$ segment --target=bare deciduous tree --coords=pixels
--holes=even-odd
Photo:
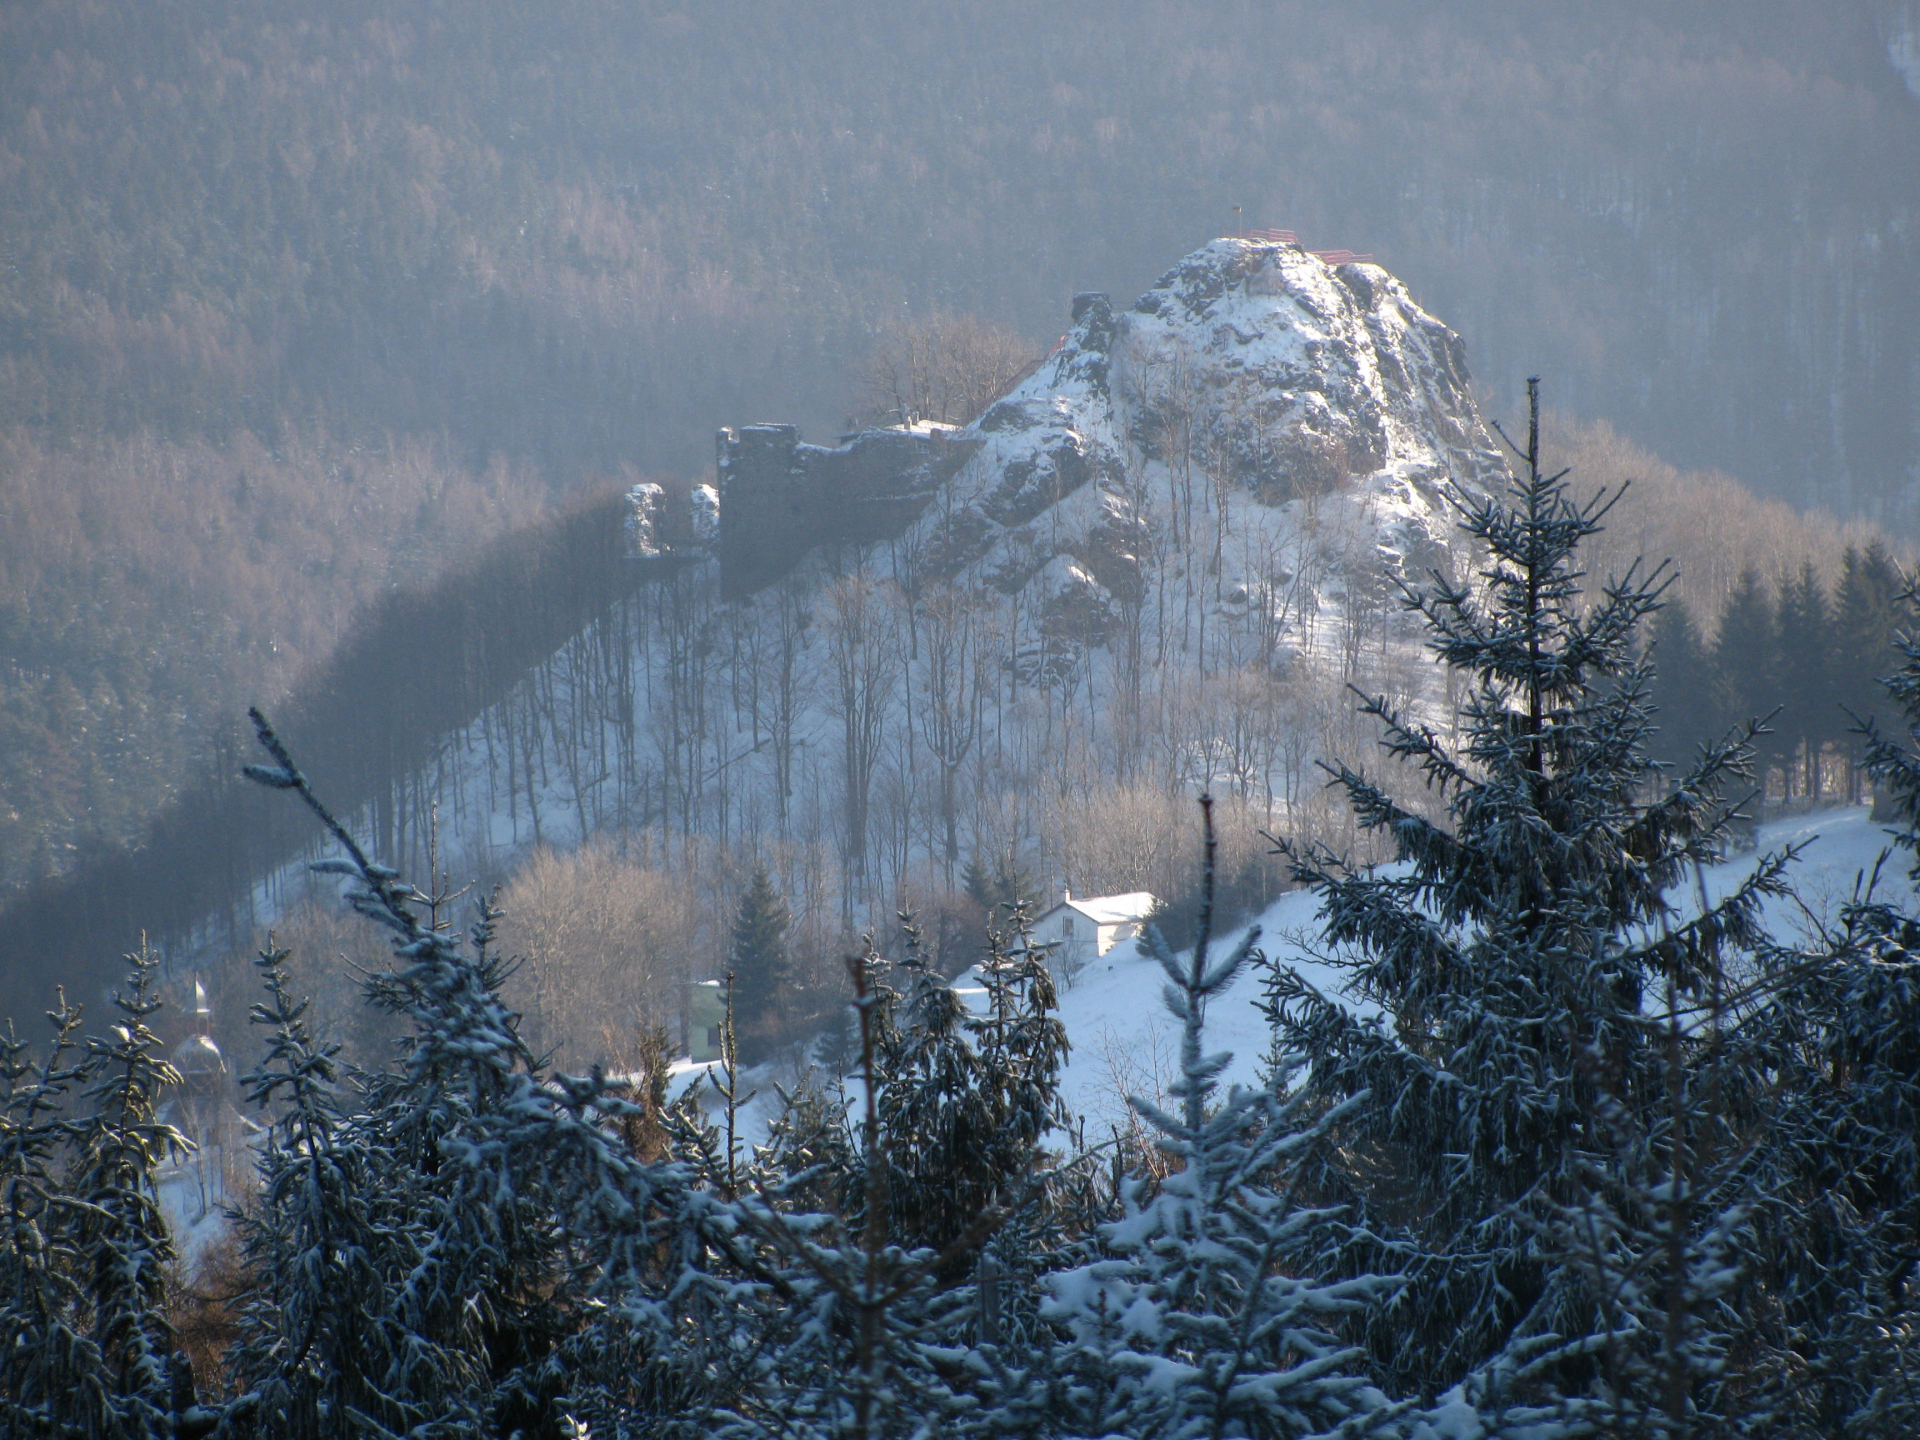
[[[950,887],[959,857],[957,789],[960,770],[970,754],[979,733],[983,700],[980,661],[982,643],[973,598],[958,589],[944,586],[926,595],[920,608],[924,641],[920,674],[922,701],[921,732],[926,748],[939,767],[939,802],[947,883]]]
[[[828,703],[842,727],[843,851],[848,877],[846,904],[851,905],[854,891],[867,878],[867,855],[872,781],[880,755],[897,669],[893,652],[897,636],[894,597],[890,588],[856,572],[833,583],[825,593],[826,628],[831,669]]]
[[[789,826],[794,785],[795,725],[809,698],[809,673],[801,661],[810,639],[812,618],[799,583],[791,581],[780,586],[766,631],[769,679],[768,729],[773,753],[776,806],[783,834]]]
[[[861,419],[888,425],[923,420],[959,425],[972,420],[1030,369],[1038,354],[1035,345],[1012,331],[975,316],[936,311],[923,318],[899,320],[883,329],[866,371]]]
[[[569,853],[539,848],[501,895],[506,914],[500,937],[506,949],[526,957],[517,982],[523,988],[530,1038],[543,1047],[590,1045],[608,1033],[629,1037],[675,1016],[679,1010],[677,987],[688,979],[701,954],[698,935],[699,899],[686,877],[647,868],[620,855],[610,844],[594,843]],[[569,1064],[592,1058],[575,1053]]]

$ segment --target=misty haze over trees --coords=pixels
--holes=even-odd
[[[1553,375],[1555,400],[1683,466],[1725,468],[1764,494],[1906,526],[1914,466],[1913,99],[1911,14],[1898,4],[1717,6],[1619,5],[1544,22],[1492,0],[1479,5],[1108,7],[1096,26],[994,6],[557,6],[541,10],[327,7],[16,5],[0,21],[0,311],[9,668],[0,880],[10,886],[70,863],[76,846],[127,839],[204,761],[209,733],[324,653],[358,605],[388,585],[419,583],[455,556],[586,482],[698,468],[719,422],[790,418],[823,435],[860,401],[875,329],[939,311],[1013,329],[1044,350],[1073,290],[1135,294],[1173,257],[1212,235],[1265,224],[1377,254],[1465,337],[1488,393],[1512,396],[1523,373]]]
[[[695,545],[649,578],[617,556],[615,516],[592,505],[507,539],[419,598],[391,601],[287,711],[286,726],[363,819],[377,852],[414,867],[507,883],[504,939],[529,958],[511,993],[537,1042],[581,1063],[625,1055],[624,1015],[676,1026],[684,983],[725,967],[727,916],[751,872],[769,869],[792,907],[794,960],[774,1030],[805,1035],[846,999],[839,954],[898,910],[918,912],[932,964],[957,970],[978,950],[988,913],[967,867],[1029,866],[1044,884],[1089,894],[1150,891],[1172,902],[1162,928],[1182,936],[1194,899],[1179,822],[1195,792],[1218,794],[1221,905],[1256,910],[1284,886],[1261,829],[1348,843],[1355,836],[1317,777],[1320,760],[1361,744],[1344,685],[1438,708],[1452,702],[1408,640],[1391,577],[1446,558],[1447,520],[1412,491],[1355,489],[1268,421],[1231,353],[1189,347],[1185,320],[1157,341],[1152,307],[1210,294],[1241,263],[1278,264],[1304,303],[1365,307],[1297,249],[1245,244],[1194,255],[1130,314],[1118,340],[1090,310],[1061,349],[981,425],[1005,462],[982,455],[912,528],[882,544],[830,545],[754,596],[725,600],[725,569]],[[149,859],[113,857],[35,894],[10,917],[10,940],[107,984],[109,958],[144,932],[188,954],[225,947],[231,959],[204,962],[226,1011],[255,925],[335,951],[329,899],[281,868],[309,838],[232,781],[232,760],[172,811]],[[1796,518],[1721,481],[1676,475],[1591,427],[1566,436],[1596,483],[1647,474],[1615,509],[1600,563],[1625,567],[1636,539],[1668,538],[1702,603],[1752,571],[1854,564],[1871,534]],[[1005,380],[1014,352],[991,332],[940,319],[881,338],[865,393],[883,418]],[[1369,280],[1380,365],[1418,367],[1422,332]],[[1810,699],[1826,792],[1857,788],[1842,712]],[[1393,424],[1458,427],[1468,446],[1492,444],[1451,380]],[[1087,367],[1080,432],[1032,428],[1035,402]],[[1676,757],[1738,714],[1717,689],[1712,707],[1676,714],[1665,738]],[[1291,345],[1253,277],[1246,296],[1207,302]],[[1883,559],[1870,585],[1880,628],[1857,636],[1856,654],[1885,649],[1893,581]],[[1804,764],[1780,759],[1779,793],[1805,795]],[[1362,427],[1337,442],[1342,457],[1382,443]],[[70,895],[95,895],[76,926]]]
[[[1816,814],[1919,845],[1920,11],[1908,0],[1623,3],[1550,16],[1522,4],[749,5],[145,5],[44,0],[0,11],[0,1006],[0,1431],[55,1435],[1385,1436],[1908,1435],[1920,1420],[1914,1351],[1916,878],[1896,848],[1841,876],[1783,837]],[[1033,926],[1056,901],[1100,895],[1153,905],[1151,932],[1101,959]],[[1171,1051],[1133,1056],[1101,1029],[1118,1120],[1080,1111],[1093,1027],[1163,991]]]

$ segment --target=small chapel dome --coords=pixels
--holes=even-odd
[[[223,1056],[215,1043],[206,1035],[194,1035],[175,1046],[171,1059],[174,1067],[189,1085],[197,1080],[208,1081],[225,1074],[226,1068]]]

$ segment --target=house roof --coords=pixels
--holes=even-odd
[[[1150,892],[1131,892],[1122,894],[1100,897],[1074,897],[1057,902],[1046,914],[1050,915],[1063,908],[1073,910],[1097,924],[1106,925],[1142,920],[1148,916],[1158,902],[1158,898]]]

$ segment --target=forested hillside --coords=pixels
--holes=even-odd
[[[0,236],[4,236],[5,418],[65,436],[151,427],[173,436],[251,430],[268,437],[322,418],[351,437],[446,429],[470,457],[508,449],[560,466],[697,463],[717,416],[836,418],[876,317],[935,306],[979,312],[1037,335],[1074,289],[1136,293],[1171,255],[1238,227],[1288,225],[1316,244],[1374,252],[1462,331],[1496,390],[1532,369],[1562,374],[1567,406],[1611,421],[1681,464],[1718,463],[1770,494],[1901,514],[1916,455],[1912,379],[1916,101],[1893,61],[1911,41],[1900,5],[1773,0],[1743,7],[1628,3],[1541,18],[1521,4],[1133,5],[1049,14],[977,0],[904,11],[883,4],[446,6],[200,4],[46,3],[9,7],[0,36]]]
[[[372,594],[410,583],[592,476],[701,467],[717,423],[791,417],[820,433],[857,405],[875,331],[933,310],[984,317],[1046,345],[1073,290],[1138,293],[1167,259],[1214,235],[1267,224],[1376,254],[1466,337],[1489,393],[1511,395],[1523,373],[1551,374],[1557,400],[1683,465],[1725,468],[1767,494],[1905,525],[1915,460],[1913,166],[1920,107],[1901,78],[1914,31],[1902,6],[1777,0],[1742,8],[1627,4],[1543,22],[1521,5],[1126,5],[1093,14],[966,2],[907,12],[881,4],[446,6],[74,3],[49,0],[0,13],[0,601],[7,613],[0,886],[61,869],[78,847],[131,836],[204,756],[214,721],[285,686]]]
[[[350,447],[318,435],[290,436],[274,447],[251,434],[169,441],[150,432],[54,443],[22,426],[0,435],[0,826],[0,893],[66,870],[77,855],[137,836],[159,806],[208,769],[215,734],[235,728],[249,701],[278,697],[295,677],[322,665],[367,608],[397,590],[426,586],[506,529],[533,522],[548,505],[545,488],[502,458],[481,474],[463,468],[430,439]]]
[[[788,917],[773,995],[749,993],[754,1048],[810,1034],[845,997],[839,956],[901,912],[917,912],[930,962],[957,969],[977,954],[993,907],[1035,887],[1162,896],[1167,933],[1186,934],[1195,903],[1178,821],[1194,793],[1215,793],[1222,913],[1262,907],[1285,881],[1261,831],[1350,848],[1360,839],[1319,783],[1321,761],[1359,745],[1348,685],[1437,720],[1457,701],[1411,642],[1398,586],[1474,573],[1448,517],[1506,474],[1465,384],[1458,341],[1378,266],[1325,264],[1292,244],[1223,239],[1188,256],[1124,313],[1089,295],[1056,352],[942,444],[967,457],[920,495],[903,530],[820,542],[784,574],[729,546],[754,528],[755,484],[784,485],[799,452],[781,426],[729,435],[718,545],[695,535],[689,495],[648,502],[650,561],[621,560],[619,509],[610,496],[477,554],[429,591],[382,605],[278,713],[329,792],[390,862],[506,886],[503,936],[526,961],[509,989],[541,1046],[615,1064],[652,1025],[681,1026],[685,981],[729,968],[729,921],[743,893],[771,882]],[[1844,706],[1869,707],[1899,588],[1893,559],[1871,527],[1810,520],[1716,476],[1679,474],[1598,427],[1560,425],[1549,436],[1609,510],[1583,583],[1589,602],[1648,551],[1677,563],[1662,570],[1660,754],[1680,762],[1748,715],[1792,710],[1763,748],[1762,787],[1777,798],[1856,795],[1861,752]],[[330,958],[318,974],[349,984],[330,895],[291,865],[312,835],[267,818],[228,758],[160,818],[142,850],[97,852],[0,914],[0,952],[39,954],[82,990],[143,932],[206,977],[224,1014],[262,926]],[[1799,600],[1778,619],[1761,576],[1779,577]],[[780,454],[768,475],[741,469],[750,441]],[[737,559],[755,584],[728,585]],[[910,438],[870,431],[862,446]]]

